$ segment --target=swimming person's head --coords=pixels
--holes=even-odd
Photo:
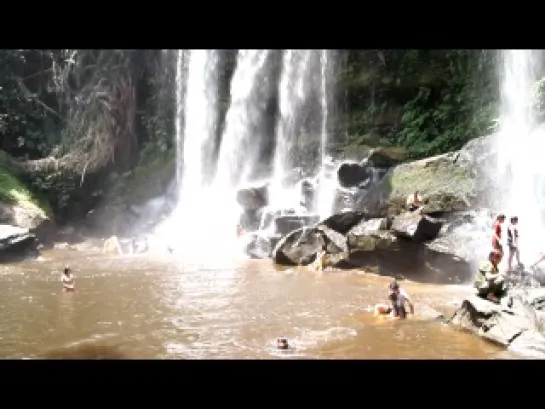
[[[279,337],[277,340],[277,348],[280,349],[287,349],[289,348],[289,344],[286,338],[284,337]]]

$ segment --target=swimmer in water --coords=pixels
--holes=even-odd
[[[75,288],[75,279],[70,268],[71,267],[65,267],[62,275],[61,279],[63,286],[63,290],[69,292],[73,292]]]
[[[284,337],[279,337],[277,340],[277,349],[282,350],[286,350],[290,348],[290,346],[287,339]]]
[[[388,316],[391,318],[399,318],[403,319],[407,317],[407,312],[404,304],[408,304],[411,314],[414,315],[414,306],[407,292],[402,288],[398,284],[395,280],[389,285],[389,293],[388,297],[390,301],[390,304],[376,304],[374,314],[376,316]]]

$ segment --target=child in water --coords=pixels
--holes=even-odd
[[[65,267],[61,278],[61,281],[63,285],[63,290],[69,292],[73,292],[75,288],[75,279],[70,268],[71,267]]]

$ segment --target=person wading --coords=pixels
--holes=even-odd
[[[62,275],[61,280],[63,286],[63,290],[69,292],[73,292],[75,289],[75,279],[70,268],[71,267],[65,267]]]

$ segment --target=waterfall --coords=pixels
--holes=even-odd
[[[231,96],[231,102],[226,115],[225,124],[218,161],[217,173],[215,181],[218,189],[232,188],[236,187],[241,183],[247,182],[255,167],[260,145],[264,138],[263,131],[263,123],[265,119],[265,110],[268,97],[268,83],[269,79],[267,62],[271,52],[267,50],[239,50],[236,68],[232,78],[230,90]]]
[[[545,163],[542,156],[545,151],[545,133],[542,128],[537,127],[534,118],[532,89],[536,79],[536,52],[531,50],[503,50],[502,55],[501,114],[500,121],[500,129],[497,140],[498,166],[494,175],[500,187],[494,194],[500,210],[506,214],[508,223],[510,216],[519,216],[520,245],[522,258],[529,262],[540,252],[545,250],[545,245],[542,239],[545,229],[544,213],[545,205]]]

